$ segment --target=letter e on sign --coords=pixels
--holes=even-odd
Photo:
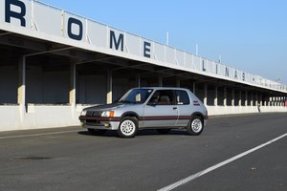
[[[150,58],[151,56],[151,43],[147,42],[144,42],[144,57]]]

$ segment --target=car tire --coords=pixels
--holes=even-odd
[[[203,119],[202,121],[201,117],[197,116],[196,116],[192,117],[192,118],[189,123],[187,129],[188,134],[192,135],[196,135],[197,136],[201,134],[203,132],[204,126]]]
[[[136,135],[138,128],[138,122],[136,118],[132,117],[125,117],[121,120],[118,130],[118,135],[123,138],[132,138]]]
[[[160,134],[168,134],[169,133],[171,129],[157,129],[157,132]]]
[[[97,135],[102,135],[106,133],[107,131],[108,130],[95,129],[91,129],[89,128],[87,129],[90,134]]]

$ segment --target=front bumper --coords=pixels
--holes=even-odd
[[[80,116],[79,119],[81,121],[83,129],[84,128],[92,129],[111,130],[117,130],[119,126],[120,122],[121,121],[117,118],[98,117],[94,117]]]

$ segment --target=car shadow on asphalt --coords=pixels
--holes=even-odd
[[[136,135],[137,136],[191,136],[184,130],[177,130],[179,129],[169,131],[168,133],[160,133],[156,130],[147,129],[143,130],[139,130]],[[119,137],[117,133],[117,131],[108,131],[104,133],[100,132],[98,133],[93,133],[83,130],[85,131],[79,131],[78,133],[79,135],[88,136],[108,137]]]

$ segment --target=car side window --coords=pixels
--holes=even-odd
[[[180,90],[176,90],[176,101],[177,105],[189,105],[190,103],[189,97],[186,91]]]
[[[149,104],[162,105],[174,105],[175,101],[174,100],[174,92],[171,90],[157,90],[153,95],[150,100],[149,103]]]

